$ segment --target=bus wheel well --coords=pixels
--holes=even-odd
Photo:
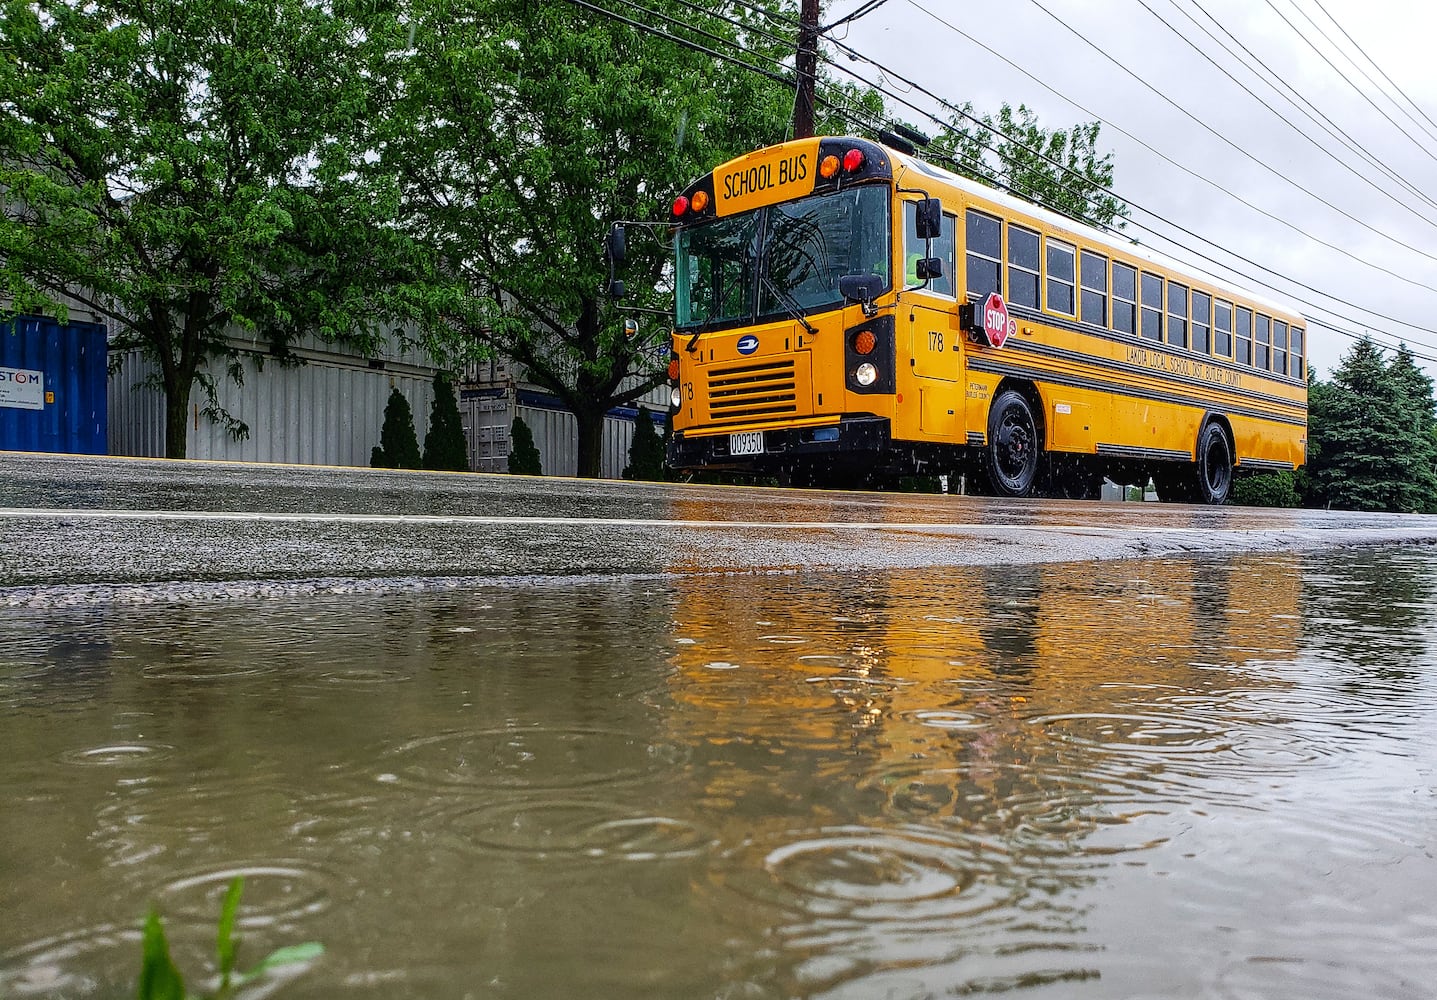
[[[1005,376],[993,391],[992,398],[996,400],[1000,394],[1006,390],[1012,390],[1020,393],[1028,402],[1036,422],[1039,440],[1046,451],[1047,443],[1046,415],[1042,398],[1036,386],[1030,381]]]
[[[1222,430],[1227,439],[1234,463],[1238,460],[1234,433],[1230,422],[1226,415],[1218,413],[1207,413],[1199,429],[1198,437],[1201,441],[1202,433],[1208,424],[1217,424]]]

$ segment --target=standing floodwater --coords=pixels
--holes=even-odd
[[[225,884],[236,873],[248,878],[240,925],[249,962],[280,945],[319,939],[327,953],[278,988],[283,997],[925,997],[1018,989],[1043,996],[1424,997],[1436,980],[1437,688],[1429,641],[1437,600],[1437,554],[1394,549],[1238,558],[951,568],[862,574],[730,575],[508,582],[468,590],[0,609],[0,996],[132,997],[141,917],[152,901],[166,919],[179,967],[200,980]]]

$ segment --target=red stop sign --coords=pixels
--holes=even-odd
[[[981,324],[988,342],[995,347],[1002,347],[1010,333],[1013,322],[1010,318],[1005,301],[999,293],[993,291],[980,303],[981,315]]]

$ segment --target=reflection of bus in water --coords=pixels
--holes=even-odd
[[[684,576],[675,612],[680,637],[670,689],[676,738],[691,744],[783,748],[788,770],[769,776],[778,788],[797,796],[826,758],[843,756],[848,781],[900,796],[917,781],[929,806],[940,801],[978,817],[1009,796],[1086,783],[1078,770],[1118,759],[1134,779],[1175,766],[1219,767],[1222,755],[1181,755],[1225,743],[1224,730],[1249,728],[1252,716],[1238,692],[1286,688],[1279,665],[1296,660],[1301,643],[1301,569],[1295,556],[1245,562],[1209,560],[963,567],[854,576],[722,578]],[[741,769],[720,776],[727,782],[753,781],[760,775]],[[727,784],[707,791],[730,799],[746,790]],[[818,763],[802,764],[807,751]]]
[[[1221,503],[1236,472],[1293,469],[1304,462],[1306,429],[1305,328],[1297,312],[1190,271],[1146,249],[923,162],[897,149],[853,138],[794,140],[728,162],[692,184],[674,201],[677,300],[672,377],[674,433],[668,456],[673,467],[778,474],[795,483],[848,482],[922,472],[970,471],[997,495],[1095,496],[1103,474],[1128,483],[1152,475],[1163,497]]]

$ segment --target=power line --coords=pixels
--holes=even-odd
[[[1436,330],[1383,314],[1324,292],[1222,247],[1216,243],[1191,231],[1136,203],[1128,201],[1129,205],[1158,221],[1200,242],[1211,246],[1248,265],[1298,287],[1380,318],[1423,332],[1437,334]],[[705,53],[721,60],[761,74],[788,86],[789,79],[729,56],[625,17],[583,0],[569,0],[576,5],[608,17],[641,31]],[[895,77],[944,106],[969,119],[997,137],[1003,137],[995,128],[957,107],[846,45],[834,43],[854,57],[869,63],[882,72]],[[835,62],[828,60],[830,64],[872,88],[881,95],[896,101],[945,129],[949,125],[924,109],[880,86],[875,86]],[[1164,242],[1213,265],[1224,271],[1235,273],[1230,266],[1187,245],[1176,241],[1158,231],[1134,221],[1134,225]],[[1271,288],[1278,293],[1323,312],[1360,325],[1364,324],[1327,307],[1276,288],[1261,280],[1255,280],[1259,286]],[[1308,317],[1309,322],[1344,336],[1360,339],[1361,335],[1316,317]],[[1034,148],[1018,142],[1020,147],[1038,156],[1063,172],[1082,177],[1077,172]],[[630,0],[619,0],[633,8],[652,14],[659,14]],[[866,113],[853,114],[850,106],[844,109],[853,117],[874,120]],[[1433,345],[1414,340],[1412,342],[1436,351]],[[1414,355],[1437,363],[1437,358],[1414,353]],[[1066,214],[1054,206],[1046,205],[1049,209]],[[1372,336],[1395,337],[1391,334],[1383,333]],[[763,13],[749,4],[742,5]],[[985,149],[993,150],[992,145],[985,145]],[[734,44],[724,38],[725,44]],[[1245,275],[1249,280],[1253,280],[1251,275]],[[1109,194],[1119,197],[1110,190]],[[1028,200],[1041,201],[1032,197]],[[982,164],[977,165],[981,172]],[[1091,201],[1091,195],[1085,199]]]
[[[1354,139],[1294,88],[1255,53],[1232,34],[1197,0],[1190,0],[1195,7],[1240,48],[1247,58],[1237,55],[1225,42],[1178,5],[1177,0],[1169,0],[1173,7],[1238,62],[1259,67],[1265,72],[1253,71],[1253,75],[1285,99],[1310,120],[1340,142],[1351,152],[1359,156],[1419,199],[1437,208],[1437,201],[1398,174]],[[1153,12],[1162,22],[1189,46],[1281,120],[1315,145],[1326,155],[1351,172],[1357,173],[1350,165],[1300,131],[1280,113],[1256,95],[1213,59],[1209,53],[1194,43],[1165,19]],[[1277,83],[1292,95],[1280,95]]]
[[[1330,59],[1273,4],[1272,0],[1263,0],[1292,30],[1301,39],[1332,69],[1335,74],[1360,96],[1376,111],[1427,157],[1437,163],[1437,156],[1419,141],[1383,110],[1360,88],[1345,74],[1335,66]]]
[[[1351,36],[1323,5],[1320,0],[1314,0],[1315,5],[1342,34],[1346,39],[1391,86],[1400,95],[1406,100],[1409,105],[1430,124],[1437,128],[1437,123],[1398,86]],[[1398,104],[1394,99],[1394,105]]]
[[[827,33],[833,29],[857,20],[888,2],[888,0],[869,0],[860,7],[847,15],[836,20],[827,25],[820,28],[820,34]]]
[[[992,55],[1083,114],[1102,123],[1170,165],[1208,186],[1224,194],[1254,212],[1288,229],[1309,240],[1365,266],[1422,289],[1437,292],[1434,287],[1358,256],[1350,250],[1316,236],[1289,220],[1270,212],[1195,170],[1188,165],[1167,155],[1133,133],[1103,118],[1068,95],[1057,90],[1021,66],[928,9],[910,4],[920,11],[978,47]]]
[[[1370,232],[1407,250],[1437,262],[1437,256],[1405,243],[1347,211],[1338,207],[1279,171],[1190,112],[1092,41],[1045,6],[1041,0],[1028,0],[1031,4],[1152,93],[1223,143],[1270,174],[1295,188]],[[1437,223],[1427,219],[1399,201],[1398,205],[1413,213],[1418,218],[1437,229]],[[1374,188],[1390,198],[1381,188]]]

